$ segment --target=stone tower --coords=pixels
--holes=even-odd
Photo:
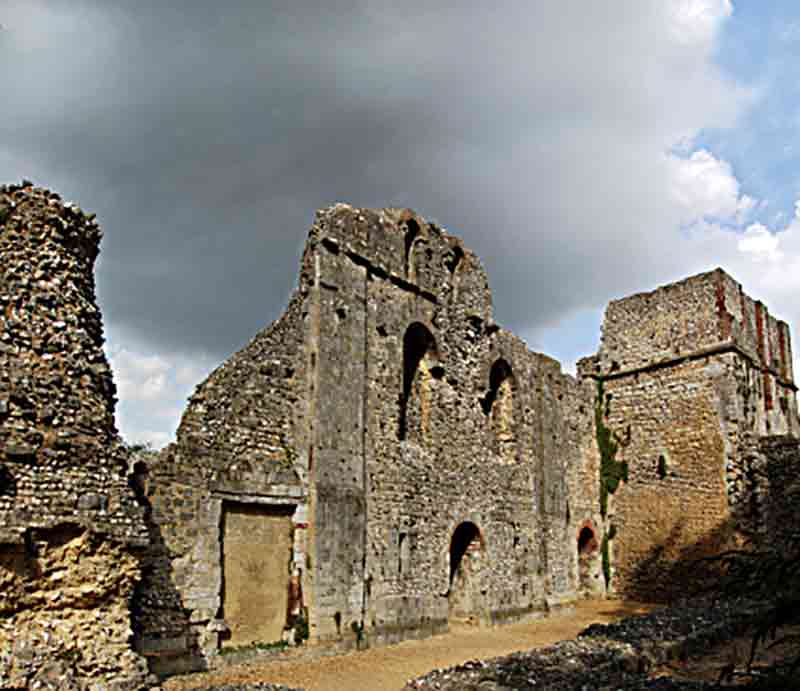
[[[799,434],[789,326],[770,315],[766,306],[745,294],[741,285],[719,268],[657,289],[611,302],[606,310],[600,353],[579,363],[579,373],[596,380],[596,425],[601,448],[601,486],[607,488],[607,511],[615,589],[632,597],[665,600],[684,594],[685,583],[698,581],[699,560],[736,544],[766,520],[758,501],[743,445],[778,434],[794,440]]]
[[[143,660],[130,650],[130,596],[139,576],[138,550],[148,543],[143,514],[127,481],[127,459],[114,424],[115,386],[104,353],[101,314],[96,304],[93,268],[102,234],[94,218],[50,192],[26,184],[0,187],[0,395],[0,687],[26,687],[40,680],[91,678],[121,689],[139,686],[146,670]]]

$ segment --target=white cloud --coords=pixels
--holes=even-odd
[[[194,356],[193,361],[189,362],[183,362],[175,367],[175,379],[177,383],[184,386],[189,385],[194,386],[204,379],[208,374],[218,363],[213,362],[212,359],[206,356]]]
[[[677,40],[687,43],[709,43],[713,41],[722,21],[731,16],[733,12],[733,6],[730,0],[673,0],[664,4],[668,6],[672,33]]]
[[[737,246],[738,250],[743,253],[751,256],[754,261],[760,262],[765,261],[778,262],[785,256],[778,248],[780,242],[779,238],[775,233],[771,233],[764,225],[757,223],[748,227],[738,241]]]
[[[170,364],[162,356],[138,353],[125,348],[120,348],[109,353],[110,363],[115,372],[115,378],[120,398],[132,401],[154,401],[164,394],[167,386],[167,374],[170,369]]]
[[[139,428],[135,427],[125,432],[125,421],[118,416],[118,425],[127,444],[147,444],[154,450],[159,450],[174,440],[174,435],[159,429]]]
[[[125,441],[136,443],[149,443],[156,449],[172,441],[188,398],[192,391],[210,372],[213,364],[208,356],[201,354],[176,353],[172,354],[157,354],[149,352],[147,346],[134,341],[132,346],[115,346],[117,340],[126,340],[112,330],[108,340],[108,358],[113,371],[119,399],[116,415],[117,425]]]
[[[740,185],[728,162],[718,159],[706,149],[699,149],[686,158],[670,154],[668,158],[670,177],[670,197],[682,210],[684,223],[690,223],[703,218],[714,218],[726,221],[735,221],[741,223],[749,212],[757,205],[751,197],[740,193]]]
[[[699,222],[692,228],[689,238],[678,248],[684,253],[686,264],[698,270],[720,266],[742,284],[746,292],[754,298],[762,301],[774,316],[789,323],[794,335],[793,346],[795,354],[795,373],[800,374],[800,343],[797,339],[797,327],[800,323],[800,304],[796,297],[800,292],[800,200],[796,204],[794,218],[784,227],[772,229],[757,223],[737,232],[713,223]]]

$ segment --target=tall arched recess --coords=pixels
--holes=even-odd
[[[511,366],[505,359],[499,358],[493,364],[490,372],[489,383],[489,389],[481,402],[483,410],[489,419],[495,438],[495,452],[503,461],[512,462],[516,456],[516,427],[514,417],[514,395],[516,387],[516,383]]]
[[[451,538],[449,552],[449,586],[448,595],[449,619],[477,623],[482,611],[482,602],[480,580],[481,555],[484,546],[482,536],[478,526],[471,522],[463,522],[457,526]]]
[[[403,347],[403,387],[400,398],[398,438],[402,440],[422,437],[426,428],[430,411],[431,397],[431,380],[437,376],[438,356],[435,339],[427,327],[419,322],[410,324],[405,333]]]

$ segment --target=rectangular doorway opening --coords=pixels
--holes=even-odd
[[[280,640],[286,623],[293,544],[293,531],[292,516],[296,506],[248,504],[224,501],[223,507],[221,533],[222,541],[222,615],[229,629],[229,637],[222,642],[224,646],[240,646],[258,642],[268,643]]]

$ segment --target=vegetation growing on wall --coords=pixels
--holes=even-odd
[[[605,418],[609,413],[610,396],[606,401],[604,394],[604,381],[597,379],[597,394],[595,406],[595,421],[597,442],[601,457],[600,472],[600,503],[601,515],[605,518],[607,514],[608,496],[616,491],[621,480],[628,480],[628,463],[616,461],[616,454],[622,442],[616,433],[605,425]]]
[[[309,637],[309,628],[307,608],[304,607],[296,619],[294,625],[296,645],[302,645]]]
[[[361,649],[361,646],[365,638],[364,631],[364,621],[360,622],[352,621],[351,624],[351,629],[356,637],[356,641],[357,649]]]
[[[668,473],[667,469],[667,465],[665,456],[663,454],[658,456],[658,463],[657,470],[659,478],[662,480],[666,478]]]
[[[604,534],[601,547],[602,561],[602,569],[606,588],[608,588],[611,580],[610,547],[610,541],[613,540],[616,534],[616,526],[611,525],[608,531]]]

